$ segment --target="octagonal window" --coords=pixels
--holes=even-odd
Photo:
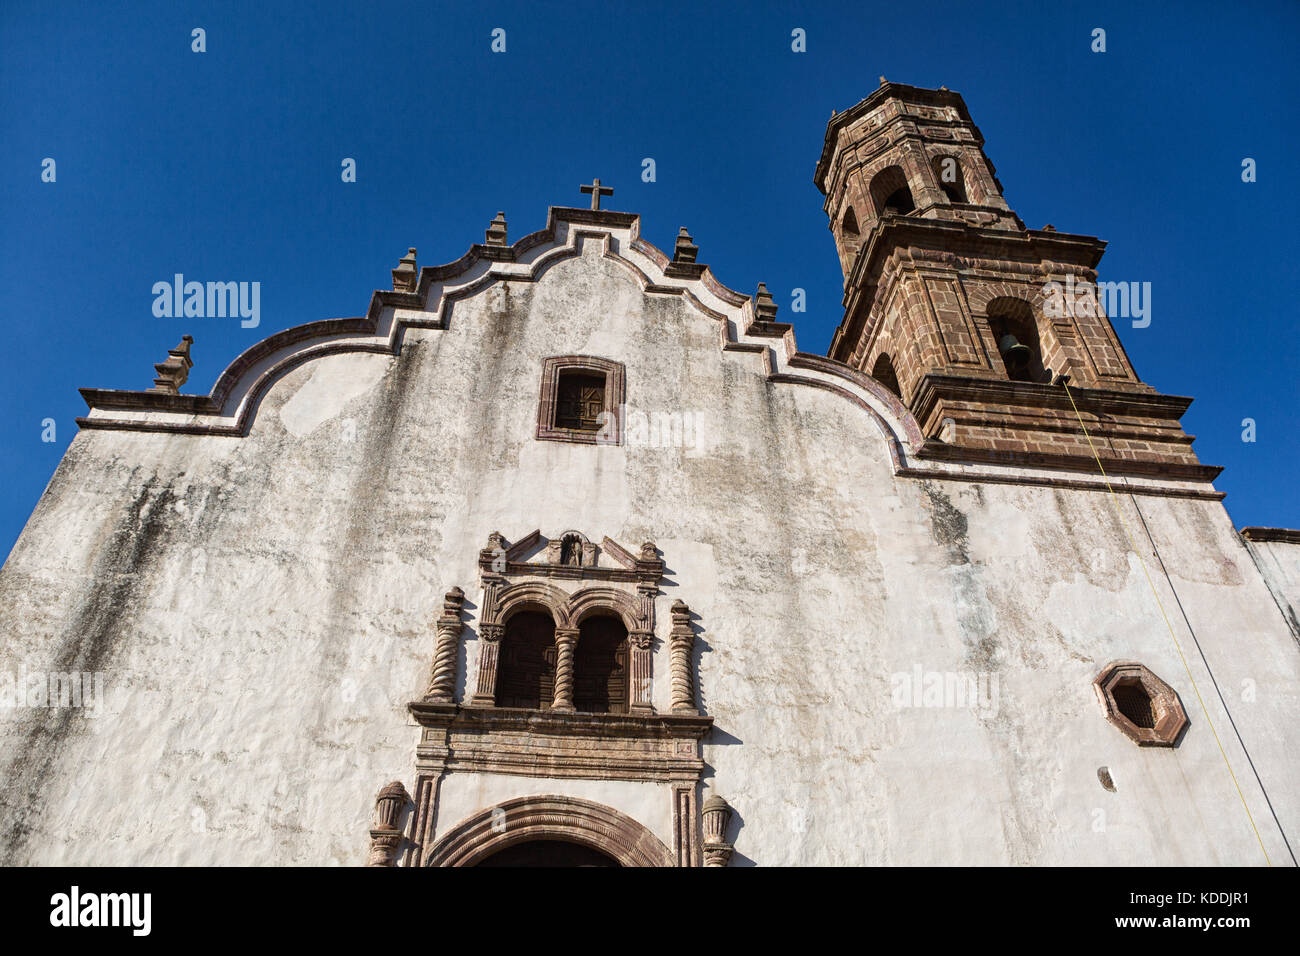
[[[1108,664],[1094,681],[1094,687],[1108,720],[1139,746],[1175,746],[1189,723],[1177,692],[1147,667],[1137,662],[1121,661]]]
[[[1115,686],[1113,693],[1116,704],[1121,714],[1139,728],[1152,729],[1157,725],[1152,699],[1139,680],[1134,679],[1122,681]]]

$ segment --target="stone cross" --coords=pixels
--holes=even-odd
[[[592,194],[591,210],[600,210],[600,197],[604,195],[612,196],[615,190],[611,187],[603,187],[599,178],[595,178],[592,184],[588,185],[580,185],[580,191],[584,194]]]

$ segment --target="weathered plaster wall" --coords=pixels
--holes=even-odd
[[[1246,541],[1245,546],[1254,559],[1256,565],[1299,646],[1300,644],[1300,545],[1283,541]]]
[[[19,709],[0,714],[0,863],[363,863],[374,793],[393,778],[412,786],[417,729],[404,706],[424,688],[443,591],[459,584],[467,596],[460,696],[477,662],[478,551],[494,529],[509,537],[575,528],[632,546],[655,539],[669,568],[658,610],[655,705],[668,708],[667,607],[679,596],[699,615],[700,701],[717,724],[704,749],[712,786],[737,809],[736,863],[1262,863],[1263,855],[1111,498],[1101,492],[894,478],[881,432],[861,409],[828,391],[766,381],[761,355],[720,350],[718,325],[675,297],[645,295],[627,271],[588,245],[586,255],[550,266],[535,283],[497,283],[453,306],[448,329],[407,329],[400,355],[338,354],[299,365],[267,392],[247,438],[87,430],[77,436],[0,576],[0,671],[103,670],[108,694],[97,714]],[[1178,593],[1176,600],[1146,544],[1145,561],[1274,863],[1289,857],[1181,614],[1185,610],[1284,827],[1300,833],[1300,764],[1283,737],[1300,715],[1300,655],[1254,565],[1217,502],[1145,497],[1138,502]],[[629,410],[696,414],[704,441],[696,449],[573,445],[533,440],[542,357],[573,352],[625,362]],[[671,842],[669,792],[661,785],[459,775],[444,780],[438,832],[500,799],[531,793],[571,794],[610,804]],[[1119,658],[1143,661],[1179,691],[1192,723],[1179,749],[1139,749],[1104,719],[1090,682],[1105,663]],[[997,692],[990,707],[896,707],[893,676],[921,672],[976,672]],[[1135,534],[1143,534],[1131,498],[1118,503]],[[1118,792],[1102,790],[1096,769],[1109,766]]]

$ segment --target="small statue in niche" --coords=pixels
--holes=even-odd
[[[561,543],[560,565],[580,567],[582,563],[582,542],[578,535],[565,535]]]

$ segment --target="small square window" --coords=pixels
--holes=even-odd
[[[625,382],[624,367],[619,363],[595,357],[570,355],[544,359],[538,415],[537,439],[592,444],[621,444]]]
[[[605,377],[577,371],[561,372],[558,380],[555,424],[556,428],[595,432],[602,428],[604,411]]]

